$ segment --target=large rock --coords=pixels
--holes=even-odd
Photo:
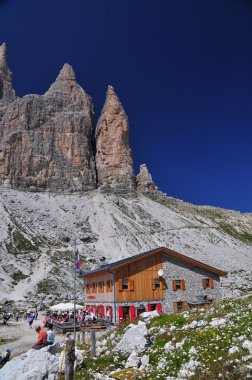
[[[135,180],[131,150],[129,143],[129,125],[127,116],[112,86],[109,86],[107,91],[106,100],[96,128],[96,164],[98,179],[98,185],[101,189],[108,190],[117,190],[130,191],[135,189]]]
[[[57,356],[50,354],[47,347],[40,350],[30,350],[6,363],[4,367],[0,371],[0,379],[3,380],[56,380],[58,375],[59,367],[59,359]]]
[[[143,352],[148,345],[149,343],[149,333],[144,322],[139,321],[138,325],[131,325],[126,331],[120,342],[118,343],[114,349],[116,351],[120,351],[124,353],[131,353],[133,350],[137,353]]]
[[[141,166],[140,164],[140,172],[136,177],[137,190],[143,193],[154,193],[158,191],[158,189],[154,182],[153,183],[152,177],[148,169],[146,164],[142,164]]]
[[[0,47],[0,107],[14,101],[15,97],[15,92],[12,87],[12,75],[8,67],[7,60],[6,48],[6,44],[4,42]],[[0,115],[1,117],[1,112]]]
[[[0,184],[17,188],[35,191],[47,190],[56,192],[83,191],[92,189],[96,187],[96,179],[95,164],[92,149],[92,127],[93,107],[91,99],[76,82],[74,72],[71,66],[65,63],[56,80],[44,95],[28,95],[14,101],[7,106],[0,122]],[[6,89],[3,94],[4,99],[11,99],[11,92],[6,83]],[[3,62],[5,56],[3,50],[1,56]]]

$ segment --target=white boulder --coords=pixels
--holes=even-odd
[[[148,322],[153,318],[159,316],[159,312],[158,314],[157,310],[153,310],[155,311],[148,312],[144,312],[139,315],[139,317],[140,319],[146,321],[144,322]]]
[[[114,351],[120,351],[124,353],[130,353],[134,350],[138,353],[143,352],[148,344],[148,337],[149,333],[146,327],[145,323],[144,323],[140,321],[137,325],[131,325],[131,327],[126,330],[124,335],[118,344],[115,346]]]
[[[129,357],[128,357],[127,361],[125,365],[125,368],[138,368],[138,367],[140,363],[140,359],[137,354],[136,351],[133,350]]]
[[[6,363],[4,367],[0,371],[0,380],[56,380],[58,375],[59,367],[59,358],[56,356],[49,353],[47,347],[40,350],[34,350],[32,349]]]
[[[148,368],[149,364],[149,355],[143,355],[141,358],[141,363],[140,370],[146,370]]]
[[[252,342],[248,340],[245,340],[243,343],[242,347],[248,350],[249,350],[251,356],[252,354]]]

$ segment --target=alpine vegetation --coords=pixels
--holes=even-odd
[[[243,379],[252,377],[252,295],[231,301],[226,300],[208,307],[194,309],[174,315],[175,314],[156,316],[145,312],[145,318],[136,325],[132,324],[115,328],[113,332],[102,336],[96,343],[96,357],[91,360],[87,355],[88,349],[85,346],[83,368],[77,375],[76,379],[134,379],[187,380]],[[137,344],[140,337],[142,345]],[[131,348],[135,343],[135,349]]]

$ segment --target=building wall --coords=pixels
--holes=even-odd
[[[92,303],[99,302],[97,303],[106,302],[113,302],[114,300],[114,293],[113,274],[108,272],[103,272],[105,273],[95,274],[92,276],[87,276],[84,281],[84,302],[86,303],[90,302]],[[107,282],[108,281],[112,281],[111,285],[112,285],[111,291],[109,293],[106,288]],[[103,292],[102,292],[98,290],[102,290],[99,287],[99,282],[103,282],[104,284]],[[89,284],[91,289],[90,293],[87,293],[87,284]],[[97,284],[96,285],[96,291],[93,290],[93,283]]]
[[[195,301],[197,296],[202,295],[206,295],[216,300],[219,300],[221,296],[220,280],[219,275],[209,272],[208,271],[194,266],[179,259],[171,256],[164,255],[162,256],[164,276],[166,284],[165,295],[165,299],[163,303],[163,312],[168,313],[174,313],[174,302]],[[183,279],[185,282],[185,290],[173,290],[173,280],[177,279]],[[202,285],[202,280],[205,278],[213,278],[214,289],[209,288],[204,289]]]
[[[158,277],[158,270],[162,268],[162,264],[160,252],[151,256],[141,258],[141,260],[122,266],[124,267],[116,269],[116,300],[118,303],[125,302],[138,302],[164,298],[164,291],[161,289],[155,289],[154,291],[152,284],[154,279]],[[133,282],[133,290],[126,289],[120,290],[119,281],[123,279],[128,279]]]

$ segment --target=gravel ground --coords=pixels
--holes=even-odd
[[[7,326],[0,325],[0,334],[1,338],[10,340],[12,340],[8,342],[0,345],[0,353],[8,348],[12,350],[11,358],[12,358],[21,354],[25,352],[31,348],[34,343],[36,343],[38,334],[35,330],[35,326],[39,325],[43,326],[42,321],[42,316],[33,322],[32,328],[30,328],[27,322],[22,319],[19,320],[19,322],[12,321],[8,322]],[[64,341],[64,335],[56,333],[55,341]]]

